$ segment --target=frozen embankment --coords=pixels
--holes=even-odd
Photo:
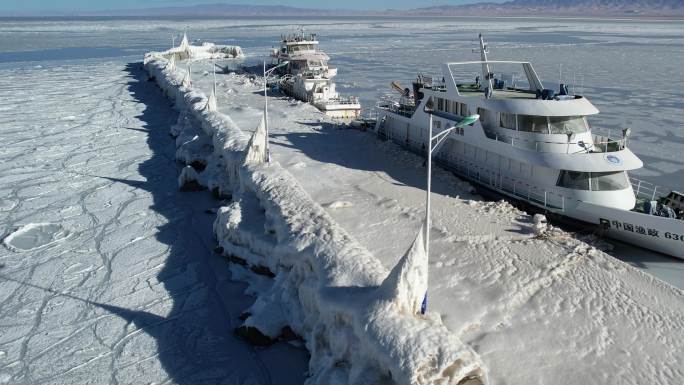
[[[478,356],[446,328],[438,317],[416,316],[425,288],[426,265],[422,253],[423,240],[420,236],[395,268],[390,273],[365,249],[347,234],[320,206],[315,203],[293,177],[276,162],[264,163],[264,132],[261,123],[251,140],[227,115],[217,112],[214,92],[208,97],[192,88],[190,76],[185,70],[175,67],[174,55],[150,53],[145,58],[145,68],[181,112],[178,123],[171,131],[176,136],[177,158],[188,164],[179,177],[179,186],[207,187],[220,196],[232,198],[218,210],[214,231],[222,251],[234,261],[260,273],[273,276],[270,283],[244,269],[235,269],[249,275],[257,300],[247,314],[241,332],[255,340],[269,341],[291,336],[293,332],[302,337],[311,354],[309,383],[350,384],[386,383],[407,384],[471,384],[486,383],[486,373]]]

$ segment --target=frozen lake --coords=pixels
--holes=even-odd
[[[113,60],[124,62],[140,59],[145,51],[167,49],[172,43],[172,35],[187,30],[192,39],[241,45],[250,59],[259,59],[275,46],[281,34],[291,32],[300,26],[319,34],[321,48],[331,56],[332,62],[340,69],[337,81],[342,91],[360,96],[365,109],[371,108],[379,96],[390,92],[389,81],[397,80],[407,84],[417,73],[438,74],[442,62],[478,59],[478,54],[472,53],[478,33],[483,33],[490,44],[492,60],[530,60],[547,86],[557,88],[559,80],[585,95],[601,110],[601,115],[590,120],[595,127],[617,131],[627,127],[632,128],[631,147],[645,162],[646,168],[633,173],[657,184],[684,190],[684,162],[676,156],[684,144],[684,90],[681,86],[684,77],[678,64],[684,61],[684,21],[652,21],[566,20],[445,18],[433,19],[387,19],[365,18],[310,19],[282,18],[278,19],[205,20],[179,19],[143,21],[106,19],[89,21],[22,21],[0,20],[0,29],[6,38],[0,43],[0,68],[31,67],[31,63],[45,66],[55,62]]]
[[[241,295],[242,285],[232,282],[223,261],[212,255],[211,216],[203,212],[218,205],[206,193],[176,193],[177,166],[167,132],[176,115],[153,85],[142,83],[140,69],[127,63],[140,61],[144,52],[169,48],[173,35],[187,28],[190,38],[242,46],[250,61],[257,61],[284,34],[301,25],[320,36],[321,46],[340,70],[337,79],[341,92],[359,95],[365,108],[371,108],[378,97],[389,92],[392,79],[406,84],[418,73],[438,73],[441,62],[476,59],[472,50],[477,33],[484,33],[492,48],[491,59],[532,60],[542,79],[555,88],[560,78],[587,96],[602,112],[592,125],[614,130],[632,127],[631,147],[647,164],[634,175],[684,191],[684,160],[677,154],[684,149],[684,93],[680,63],[684,62],[684,22],[473,19],[340,19],[144,20],[62,20],[32,21],[0,20],[0,134],[4,145],[0,153],[0,235],[16,234],[0,248],[0,318],[7,327],[0,330],[0,383],[66,383],[88,378],[97,383],[134,382],[143,372],[149,381],[179,383],[218,383],[228,377],[239,383],[302,383],[306,365],[305,353],[287,345],[258,351],[232,338],[230,327],[250,299]],[[619,244],[613,254],[679,287],[684,287],[684,263]]]
[[[208,191],[181,193],[177,188],[178,165],[174,159],[175,147],[167,131],[178,115],[158,88],[146,81],[147,75],[139,64],[128,65],[122,60],[90,60],[76,61],[49,61],[0,70],[0,136],[4,140],[0,156],[0,233],[3,239],[0,257],[0,384],[101,384],[134,383],[157,384],[302,384],[309,359],[305,350],[281,343],[268,349],[257,349],[232,335],[242,313],[254,299],[243,294],[246,285],[232,281],[225,259],[212,252],[216,243],[212,236],[213,211],[219,204]]]

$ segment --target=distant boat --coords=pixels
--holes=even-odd
[[[294,34],[283,36],[279,49],[274,49],[271,53],[271,57],[277,61],[276,65],[285,64],[278,82],[281,89],[287,94],[300,100],[311,103],[328,116],[345,119],[353,119],[359,116],[361,109],[358,99],[354,97],[343,97],[336,90],[336,86],[332,79],[337,73],[337,69],[328,65],[330,58],[323,52],[317,49],[319,43],[316,34],[304,34],[303,29]]]
[[[643,167],[643,163],[627,146],[629,129],[622,130],[620,138],[594,133],[586,117],[600,113],[584,96],[569,93],[567,85],[561,84],[558,92],[545,88],[530,62],[488,60],[486,43],[480,34],[479,45],[480,61],[447,63],[442,66],[442,76],[437,79],[419,75],[411,89],[402,89],[396,82],[391,86],[401,93],[398,99],[380,101],[377,106],[378,116],[374,129],[379,134],[416,151],[425,152],[430,112],[433,117],[433,128],[435,135],[472,114],[478,114],[481,118],[472,125],[452,131],[434,157],[442,165],[478,185],[557,215],[588,223],[599,228],[605,236],[684,259],[684,221],[681,216],[684,208],[684,196],[678,192],[661,190],[665,194],[661,197],[656,186],[628,176],[627,172]],[[454,77],[467,72],[468,65],[480,73],[469,82],[457,82]],[[509,74],[493,72],[493,66],[515,66],[522,72]]]

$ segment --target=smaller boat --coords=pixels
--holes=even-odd
[[[300,29],[297,33],[283,36],[281,40],[280,49],[272,49],[271,56],[277,62],[273,65],[283,65],[277,85],[287,94],[297,99],[310,103],[330,117],[345,119],[353,119],[359,116],[361,109],[361,105],[356,97],[343,97],[337,92],[335,83],[332,79],[337,73],[337,69],[328,65],[330,59],[328,55],[317,49],[319,43],[316,34],[306,34]]]

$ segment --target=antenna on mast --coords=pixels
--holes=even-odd
[[[479,50],[476,52],[479,52],[481,56],[482,66],[482,74],[483,78],[486,82],[487,87],[484,88],[485,93],[485,97],[488,98],[492,95],[493,89],[492,80],[494,76],[490,69],[487,57],[488,52],[488,45],[484,41],[483,35],[479,33]]]

